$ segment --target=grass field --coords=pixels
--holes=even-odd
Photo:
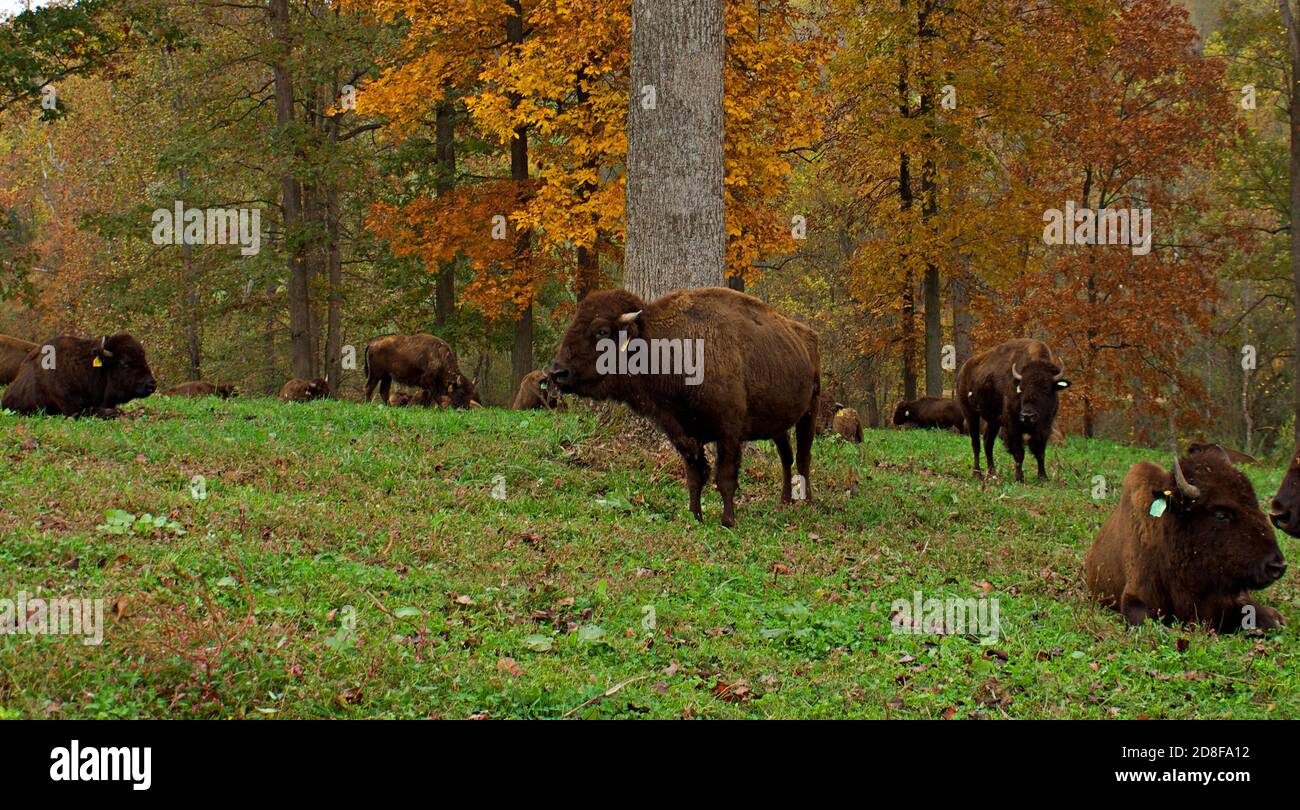
[[[1163,453],[1074,438],[1049,449],[1050,484],[979,483],[970,478],[968,439],[933,431],[869,431],[861,447],[819,437],[813,457],[814,504],[778,505],[780,469],[770,442],[747,446],[735,532],[720,527],[717,491],[707,489],[705,524],[690,519],[676,455],[626,438],[629,420],[592,415],[396,409],[329,401],[293,406],[270,400],[178,400],[156,397],[129,407],[131,419],[111,421],[0,417],[0,599],[26,592],[105,599],[104,643],[89,647],[77,636],[0,635],[0,717],[952,717],[1300,717],[1300,602],[1294,570],[1261,595],[1292,622],[1282,632],[1225,637],[1150,624],[1134,631],[1084,597],[1080,567],[1084,553],[1115,500],[1128,465]],[[892,633],[891,602],[925,596],[997,599],[1001,636],[990,645],[968,635]],[[1261,499],[1276,491],[1283,465],[1249,469]],[[1104,500],[1093,499],[1094,475],[1111,486]],[[1300,544],[1283,537],[1282,550],[1294,561]],[[504,477],[505,499],[493,498],[494,477]],[[1000,472],[1010,474],[1009,457],[999,448]]]

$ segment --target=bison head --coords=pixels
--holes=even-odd
[[[476,389],[475,382],[457,371],[453,382],[448,385],[446,393],[440,400],[445,398],[452,407],[461,408],[473,408],[482,406],[481,399]]]
[[[92,349],[92,365],[98,369],[102,369],[105,379],[103,402],[104,407],[113,407],[135,399],[148,397],[156,390],[157,384],[148,364],[143,345],[130,334],[121,334],[102,337],[96,347]]]
[[[1278,491],[1270,504],[1269,516],[1274,526],[1293,537],[1300,537],[1300,452],[1299,450],[1290,465]]]
[[[236,396],[237,392],[235,386],[230,384],[221,384],[215,386],[215,392],[219,398],[227,399]]]
[[[1194,559],[1207,569],[1202,573],[1235,590],[1258,589],[1270,584],[1286,573],[1285,561],[1267,518],[1260,508],[1256,494],[1248,478],[1232,464],[1221,448],[1211,445],[1192,449],[1181,460],[1176,458],[1162,489],[1152,493],[1154,499],[1166,499],[1168,513],[1161,518],[1173,520],[1176,528],[1170,535],[1184,547],[1177,549],[1179,556]]]
[[[894,426],[902,426],[908,424],[911,415],[910,411],[909,402],[903,401],[898,404],[894,412],[893,419]]]
[[[330,386],[325,378],[316,378],[308,383],[307,395],[309,399],[317,399],[329,397],[331,392]]]
[[[602,341],[617,340],[621,331],[628,340],[641,336],[640,314],[646,305],[639,297],[625,290],[594,291],[580,303],[574,318],[559,347],[549,377],[563,393],[572,393],[595,399],[606,399],[614,396],[617,379],[615,375],[603,374],[598,370],[599,347]]]
[[[1058,407],[1057,394],[1070,386],[1070,382],[1063,378],[1063,369],[1049,361],[1031,360],[1022,369],[1013,363],[1011,369],[1019,402],[1019,419],[1022,427],[1028,429],[1041,425],[1050,425],[1055,416]]]

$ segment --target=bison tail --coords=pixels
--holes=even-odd
[[[363,352],[363,372],[369,381],[369,358],[370,346],[368,342]]]

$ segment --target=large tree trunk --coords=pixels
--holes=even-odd
[[[294,146],[294,158],[286,157],[287,162],[281,171],[282,232],[288,264],[288,296],[293,376],[309,379],[315,376],[315,354],[313,348],[308,268],[301,236],[302,206],[302,190],[292,171],[293,162],[301,156],[301,146]],[[277,126],[284,144],[294,143],[298,135],[294,131],[294,90],[288,63],[292,45],[289,29],[290,14],[288,0],[270,0],[269,9],[273,33],[277,44],[276,55],[272,66]]]
[[[958,259],[961,269],[949,281],[950,302],[953,314],[953,323],[956,369],[959,370],[964,362],[974,354],[974,346],[972,333],[973,317],[970,309],[971,281],[968,269],[969,257],[963,256]]]
[[[329,384],[332,396],[338,396],[343,376],[342,361],[342,261],[340,241],[340,211],[338,181],[332,174],[325,179],[327,184],[322,211],[326,220],[326,239],[325,258],[327,286],[327,313],[325,351],[325,376]],[[335,115],[324,118],[330,153],[334,153],[338,146],[340,118]],[[328,87],[330,95],[321,108],[322,112],[328,108],[330,99],[338,98],[339,87],[336,81]]]
[[[1295,443],[1300,446],[1300,228],[1296,223],[1296,215],[1300,210],[1300,33],[1296,27],[1296,20],[1289,0],[1280,0],[1281,13],[1288,38],[1289,62],[1289,84],[1288,101],[1289,123],[1289,168],[1290,200],[1288,220],[1290,243],[1290,264],[1293,278],[1294,294],[1293,306],[1295,319],[1293,340],[1292,379],[1295,420]]]
[[[515,332],[511,355],[512,365],[512,376],[511,391],[517,390],[524,376],[534,370],[533,344],[533,319],[531,299],[522,310],[515,324]],[[510,154],[512,179],[521,187],[529,180],[528,141],[528,127],[521,126],[515,129]],[[516,47],[523,44],[525,36],[525,23],[520,0],[510,0],[510,6],[514,12],[507,22],[507,40]],[[517,235],[514,251],[514,261],[516,265],[516,279],[521,276],[520,270],[523,264],[531,261],[531,230],[521,229]],[[511,95],[512,108],[517,106],[521,100],[518,96]]]
[[[454,102],[448,86],[446,99],[437,105],[435,117],[435,150],[438,165],[434,188],[439,196],[450,192],[454,184],[456,170]],[[435,289],[435,324],[444,325],[455,312],[455,260],[443,262],[439,269]]]
[[[626,190],[627,230],[624,279],[626,287],[648,301],[676,289],[723,285],[725,265],[723,72],[725,47],[724,0],[632,0],[632,52]]]

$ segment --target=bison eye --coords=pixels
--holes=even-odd
[[[610,332],[609,328],[605,327],[601,327],[597,329],[595,334],[597,339],[608,339],[610,336]]]

